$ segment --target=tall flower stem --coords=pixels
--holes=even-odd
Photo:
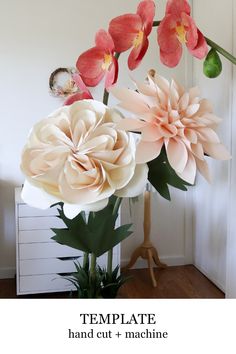
[[[207,44],[221,54],[227,59],[235,65],[236,65],[236,57],[235,57],[228,52],[210,39],[206,37],[205,37]]]
[[[88,262],[89,254],[86,252],[84,252],[83,261],[83,268],[85,268]]]
[[[92,279],[95,275],[96,271],[96,257],[94,253],[91,254],[90,270],[90,276]]]
[[[110,276],[112,275],[112,271],[113,255],[113,248],[108,251],[107,268],[107,272]],[[112,214],[114,217],[117,213],[119,209],[122,199],[123,198],[117,197],[113,210]],[[115,225],[114,226],[115,228]]]
[[[235,65],[236,65],[236,57],[235,57],[231,54],[221,47],[216,43],[210,39],[206,37],[205,38],[205,39],[208,45],[222,55],[231,62]],[[154,21],[153,23],[153,27],[158,27],[160,25],[161,21]]]

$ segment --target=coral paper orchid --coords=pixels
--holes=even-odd
[[[114,55],[114,43],[112,37],[106,31],[101,29],[97,33],[95,39],[95,47],[92,48],[80,55],[77,61],[76,66],[79,71],[84,82],[88,86],[94,87],[106,76],[105,84],[106,90],[117,81],[118,73],[118,65],[116,57]]]
[[[113,19],[109,25],[109,32],[114,40],[115,48],[116,52],[123,52],[131,48],[132,48],[131,52],[128,59],[128,66],[130,70],[134,70],[139,65],[145,54],[148,48],[149,44],[148,37],[152,29],[153,20],[155,13],[155,3],[151,0],[146,1],[142,1],[138,6],[136,14],[126,14]]]
[[[166,13],[158,28],[158,43],[160,47],[160,58],[162,63],[170,67],[175,67],[180,61],[182,54],[182,44],[186,44],[189,51],[195,58],[203,59],[207,54],[208,50],[206,41],[203,35],[199,30],[190,15],[191,10],[187,0],[180,0],[178,1],[172,0],[167,1]]]

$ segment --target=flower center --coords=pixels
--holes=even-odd
[[[134,47],[136,48],[142,44],[143,40],[144,32],[140,30],[136,37],[135,38],[133,42]]]
[[[180,43],[182,43],[182,44],[187,42],[186,37],[186,33],[187,33],[184,26],[182,25],[178,25],[180,26],[176,26],[176,31],[177,37]]]
[[[105,52],[104,56],[104,60],[102,65],[102,69],[106,71],[108,71],[110,66],[112,62],[112,55],[110,54],[106,54]]]

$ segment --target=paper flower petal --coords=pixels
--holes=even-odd
[[[199,59],[203,59],[207,55],[208,51],[207,43],[205,39],[205,38],[202,33],[198,30],[198,39],[197,43],[194,48],[188,48],[191,54],[195,57]]]
[[[121,53],[119,52],[123,52],[127,50],[133,46],[134,39],[136,38],[138,32],[141,30],[142,26],[142,21],[139,15],[135,14],[126,14],[117,17],[111,20],[109,26],[109,32],[111,35],[113,39],[115,46],[115,51]]]
[[[96,33],[95,40],[96,47],[99,48],[103,50],[109,50],[111,53],[114,49],[114,43],[112,38],[111,35],[107,32],[105,30],[101,29]]]
[[[173,169],[179,173],[182,173],[184,169],[186,166],[188,159],[188,154],[187,149],[185,145],[181,140],[172,138],[167,142],[166,143],[166,148],[168,160]]]
[[[118,76],[118,63],[117,59],[113,57],[113,64],[110,69],[107,73],[106,75],[105,86],[106,90],[109,90],[110,87],[116,83]]]
[[[83,100],[86,99],[91,99],[92,97],[90,93],[84,92],[79,93],[81,92],[77,93],[76,93],[70,96],[65,100],[64,105],[70,105],[77,101]]]
[[[176,50],[177,51],[167,53],[161,50],[160,51],[160,59],[163,64],[167,66],[172,68],[173,67],[177,66],[180,60],[182,55],[182,51],[183,51],[181,46],[179,45]]]
[[[145,34],[144,33],[142,44],[141,43],[138,47],[134,47],[131,52],[128,58],[128,66],[130,70],[132,70],[136,69],[141,62],[143,58],[147,51],[149,44],[149,42]]]
[[[159,156],[160,153],[163,145],[163,139],[160,139],[160,140],[153,142],[145,142],[141,140],[138,144],[137,146],[136,153],[136,161],[139,165],[139,163],[144,163],[152,160]]]
[[[185,181],[191,184],[194,184],[196,175],[196,162],[194,158],[190,152],[188,159],[185,167],[181,174],[177,172],[177,173],[181,179],[182,178]]]
[[[204,151],[210,156],[216,159],[223,160],[227,160],[231,158],[231,156],[228,151],[225,147],[224,145],[220,144],[207,143],[203,143]]]
[[[150,0],[146,0],[140,2],[137,9],[137,14],[141,17],[145,31],[145,35],[149,35],[152,29],[153,21],[155,14],[155,5],[154,1]]]
[[[72,219],[78,215],[81,211],[90,212],[95,212],[101,210],[107,206],[109,199],[107,198],[108,199],[104,199],[98,202],[85,205],[80,205],[64,203],[64,213],[67,218]]]
[[[50,207],[52,205],[59,202],[60,200],[53,196],[47,193],[42,189],[33,185],[26,180],[23,187],[22,191],[21,196],[24,202],[33,207],[41,209],[46,209]]]
[[[136,165],[135,171],[133,176],[129,183],[123,188],[115,192],[115,195],[121,197],[134,197],[140,195],[144,190],[147,182],[148,172],[148,166],[145,164],[140,164]]]
[[[188,14],[190,14],[191,10],[190,6],[187,0],[182,0],[178,1],[174,0],[169,0],[167,1],[166,10],[166,14],[178,14],[184,12]]]
[[[80,73],[81,73],[82,77],[91,78],[97,77],[101,74],[103,61],[104,59],[104,50],[96,47],[93,47],[80,55],[77,61],[76,66]]]

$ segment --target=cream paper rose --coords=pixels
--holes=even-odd
[[[35,125],[32,130],[22,154],[21,168],[26,177],[26,181],[23,188],[22,197],[25,202],[32,206],[44,209],[59,201],[64,202],[64,210],[66,215],[71,218],[77,215],[81,210],[88,211],[98,211],[107,205],[109,197],[114,194],[119,196],[132,197],[142,193],[147,181],[148,168],[146,164],[136,166],[135,159],[136,146],[133,135],[117,128],[116,122],[121,119],[120,114],[95,100],[82,100],[71,105],[62,107]]]

